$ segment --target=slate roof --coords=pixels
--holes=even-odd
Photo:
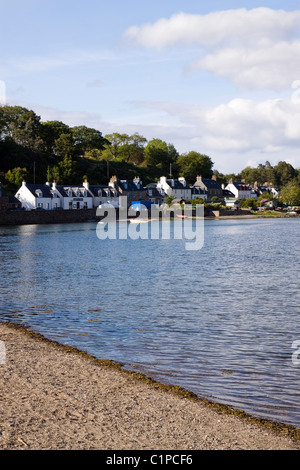
[[[210,179],[204,179],[206,178],[202,179],[203,182],[207,188],[210,188],[221,189],[221,187],[217,182],[217,181]]]
[[[229,190],[223,189],[223,196],[227,198],[235,198],[236,196]]]
[[[92,195],[87,191],[85,187],[68,186],[62,185],[56,185],[56,188],[58,191],[63,197],[92,197]],[[69,190],[70,188],[72,191],[72,196],[69,196],[68,192]],[[77,195],[76,193],[79,188],[80,192],[80,196]],[[86,195],[84,195],[84,191],[86,191]]]
[[[130,180],[119,180],[118,178],[118,180],[114,182],[116,188],[120,188],[121,191],[143,191],[144,189],[142,184],[140,181],[136,183]]]
[[[250,186],[243,182],[233,182],[232,184],[239,190],[249,190],[250,188]]]
[[[173,189],[190,189],[190,187],[182,183],[177,179],[167,179],[166,181],[169,186]]]
[[[42,197],[47,198],[52,198],[52,196],[51,187],[45,184],[26,184],[26,186],[31,193],[36,197],[38,197],[38,192],[41,191],[42,193]]]
[[[215,180],[204,178],[202,178],[202,183],[204,184],[206,188],[218,189],[222,189],[220,185]],[[195,181],[197,182],[193,185],[196,187],[200,186],[201,184],[201,182],[199,181]]]

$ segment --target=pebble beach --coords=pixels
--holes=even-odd
[[[1,396],[0,450],[230,450],[300,450],[299,430],[287,426],[261,421],[220,406],[215,407],[177,387],[165,386],[140,375],[124,371],[120,365],[106,360],[98,360],[81,351],[58,344],[20,326],[8,323],[0,323],[0,339],[5,345],[5,359],[0,366]]]

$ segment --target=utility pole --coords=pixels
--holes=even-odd
[[[34,183],[35,185],[36,175],[36,164],[34,160],[34,166],[33,171],[34,169],[33,174],[34,172],[33,177]]]
[[[172,165],[170,162],[170,179],[172,176]]]

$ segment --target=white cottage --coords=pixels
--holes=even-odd
[[[27,184],[24,180],[22,185],[17,192],[15,196],[20,202],[22,207],[26,210],[34,210],[38,209],[43,210],[53,210],[53,197],[51,189],[49,183],[43,184]]]
[[[168,179],[165,177],[161,177],[159,182],[158,182],[156,187],[158,191],[162,194],[166,194],[169,196],[174,196],[175,199],[191,200],[192,196],[192,188],[186,184],[185,178],[181,177],[177,179]]]
[[[60,207],[65,210],[74,209],[93,209],[93,199],[92,194],[88,191],[86,187],[82,186],[62,185],[57,185],[54,181],[52,188],[53,198],[57,198],[57,204],[60,204],[56,207]]]
[[[235,182],[231,179],[225,189],[231,191],[237,199],[241,199],[256,198],[257,196],[254,190],[248,185],[244,182]]]
[[[93,199],[93,207],[96,208],[103,204],[111,204],[117,207],[119,203],[119,194],[116,188],[102,185],[90,185],[86,180],[83,185],[91,195]]]

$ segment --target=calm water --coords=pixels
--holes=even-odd
[[[292,364],[292,341],[300,340],[299,255],[300,219],[238,220],[205,221],[205,247],[198,251],[186,251],[184,240],[99,240],[96,235],[96,224],[4,227],[0,227],[0,319],[24,324],[52,339],[78,347],[100,358],[113,359],[164,382],[181,385],[203,397],[240,408],[253,415],[272,419],[300,427],[300,366]]]

